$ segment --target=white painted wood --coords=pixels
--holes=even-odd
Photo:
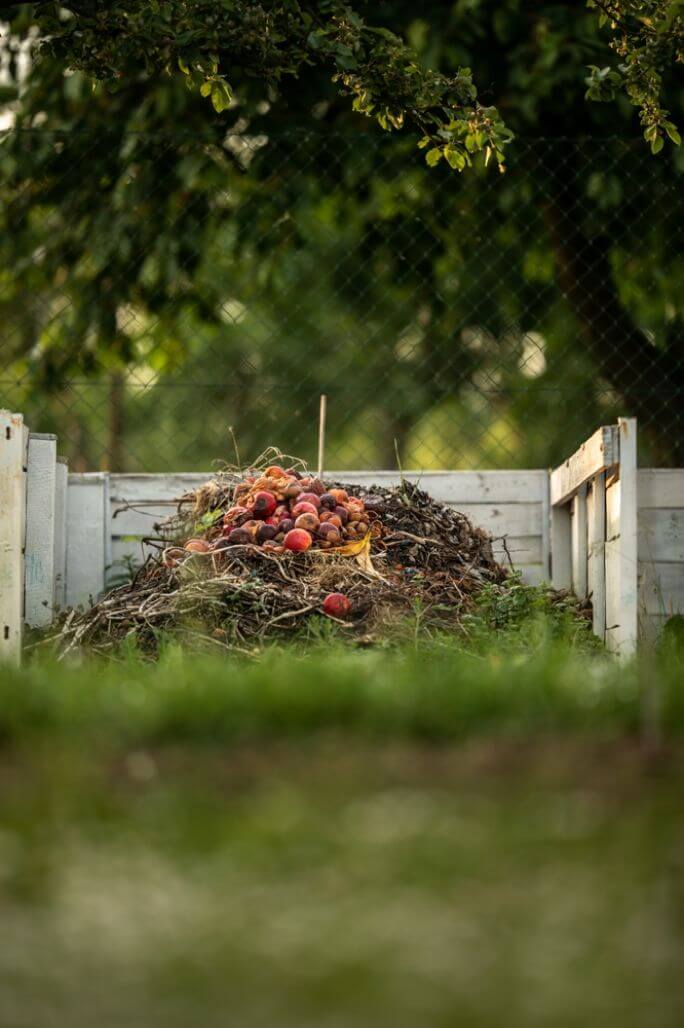
[[[554,506],[568,501],[580,486],[599,473],[616,464],[619,458],[619,447],[615,426],[604,426],[596,431],[569,459],[551,472],[550,487],[550,502]]]
[[[105,573],[109,543],[109,514],[107,500],[107,473],[93,473],[69,476],[67,495],[68,516],[67,521],[67,559],[66,600],[67,606],[85,605],[98,597],[105,587]]]
[[[31,433],[29,437],[28,455],[26,514],[25,581],[25,623],[32,627],[45,627],[52,622],[54,603],[55,513],[56,485],[56,436]]]
[[[637,509],[637,424],[636,419],[619,418],[618,423],[619,434],[620,488],[620,522],[619,593],[620,617],[619,652],[621,656],[629,656],[636,650],[638,633],[638,532]]]
[[[26,467],[28,434],[21,415],[0,410],[0,660],[16,664],[20,663],[23,626],[24,580],[25,505],[26,501]]]
[[[571,517],[570,508],[567,504],[551,506],[551,519],[552,583],[555,589],[570,589],[572,584],[572,548]]]
[[[648,507],[659,508],[684,508],[684,469],[639,469],[637,473],[638,485],[638,504],[640,509]]]
[[[615,539],[619,537],[620,531],[620,518],[621,496],[620,483],[618,478],[613,477],[606,479],[606,539]]]
[[[571,502],[571,545],[572,589],[576,596],[583,599],[587,596],[587,514],[586,493],[587,489],[586,484],[581,485]]]
[[[543,494],[541,504],[542,525],[541,534],[541,545],[542,551],[541,556],[543,580],[551,583],[551,515],[550,492],[550,474],[546,473]]]
[[[402,477],[416,483],[438,501],[452,504],[461,503],[504,503],[542,501],[547,488],[548,474],[544,469],[513,471],[408,471]],[[197,487],[212,477],[212,471],[186,474],[159,475],[151,474],[114,474],[110,476],[111,499],[114,504],[162,501],[172,501]],[[342,481],[367,487],[373,485],[392,487],[401,484],[401,475],[395,471],[326,471],[326,480]]]
[[[66,569],[67,547],[67,490],[68,466],[65,458],[57,457],[55,484],[54,551],[54,605],[56,609],[64,608],[66,601]]]
[[[684,613],[684,562],[642,562],[639,567],[639,609],[649,614],[658,614],[668,617],[678,613]]]
[[[639,556],[642,561],[684,561],[684,508],[677,509],[663,508],[665,509],[641,508],[638,515],[639,541]]]
[[[592,602],[592,620],[594,634],[604,640],[606,625],[605,553],[605,527],[606,523],[605,508],[605,473],[600,473],[592,480],[587,507],[588,543],[588,587]]]

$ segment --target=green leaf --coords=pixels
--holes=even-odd
[[[442,149],[438,147],[434,147],[426,153],[426,162],[430,167],[434,167],[441,159],[443,155]]]
[[[206,97],[210,96],[212,92],[213,84],[211,81],[206,81],[202,83],[200,89],[200,93],[202,97]]]
[[[665,123],[665,129],[670,140],[676,145],[681,145],[681,137],[679,132],[675,125],[669,123]]]
[[[664,141],[662,137],[663,136],[659,136],[653,140],[651,144],[651,150],[654,155],[661,151],[664,145]]]

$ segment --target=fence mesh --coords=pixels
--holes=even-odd
[[[647,461],[664,465],[684,464],[683,199],[677,154],[656,162],[638,140],[517,140],[505,176],[490,168],[458,175],[440,166],[430,170],[410,137],[301,131],[274,138],[234,133],[217,143],[199,144],[189,132],[162,137],[36,132],[8,132],[1,141],[0,406],[22,410],[35,431],[55,431],[72,468],[147,471],[207,469],[215,459],[251,459],[268,445],[315,460],[319,395],[328,395],[327,468],[507,468],[550,465],[562,459],[597,426],[621,414],[638,417]]]

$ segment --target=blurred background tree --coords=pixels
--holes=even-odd
[[[495,161],[457,176],[444,161],[429,169],[409,132],[383,135],[340,94],[327,69],[307,65],[283,95],[236,67],[231,72],[232,103],[219,114],[185,79],[136,65],[111,88],[49,56],[27,62],[20,56],[37,45],[35,9],[19,8],[5,39],[3,101],[8,131],[0,146],[1,214],[0,355],[3,403],[24,410],[34,427],[58,431],[74,466],[146,469],[205,467],[229,453],[227,427],[233,424],[244,457],[271,443],[313,457],[317,396],[327,391],[330,407],[329,466],[395,465],[395,441],[404,466],[521,466],[553,463],[594,427],[619,412],[637,415],[648,433],[653,461],[681,463],[684,458],[681,205],[682,152],[668,147],[651,159],[635,135],[634,107],[620,91],[610,105],[586,103],[607,51],[595,13],[570,2],[527,5],[515,0],[465,0],[447,5],[388,2],[373,8],[373,20],[405,36],[426,68],[474,68],[483,104],[494,103],[518,138],[507,149],[508,174],[498,175]],[[684,92],[676,66],[662,67],[668,125],[681,120]]]

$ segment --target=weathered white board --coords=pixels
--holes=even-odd
[[[0,660],[18,664],[21,656],[24,596],[24,556],[25,534],[26,470],[28,431],[20,415],[0,410]]]
[[[30,433],[28,448],[26,511],[25,586],[25,623],[32,627],[45,627],[51,623],[54,611],[56,467],[57,436]]]
[[[66,460],[61,457],[57,457],[55,481],[54,553],[54,601],[55,609],[59,610],[65,606],[66,600],[66,570],[67,548],[67,504],[68,466]]]
[[[564,504],[569,501],[580,486],[596,475],[615,465],[620,458],[618,431],[615,426],[604,426],[596,431],[573,455],[551,473],[550,490],[550,501],[552,505]]]
[[[605,640],[606,620],[605,597],[605,532],[606,518],[605,473],[598,473],[591,482],[587,498],[587,517],[588,547],[587,562],[588,590],[592,601],[592,627],[594,632],[600,639]]]
[[[66,606],[86,606],[103,592],[105,585],[105,574],[109,559],[110,547],[108,477],[106,473],[69,475],[67,495],[68,516],[67,521],[67,555]]]
[[[588,550],[586,484],[583,484],[572,499],[571,504],[571,548],[572,588],[575,595],[583,599],[587,596],[588,582]]]
[[[638,473],[639,508],[638,513],[639,581],[639,628],[641,638],[654,641],[668,618],[676,614],[684,614],[684,469],[645,469]]]

